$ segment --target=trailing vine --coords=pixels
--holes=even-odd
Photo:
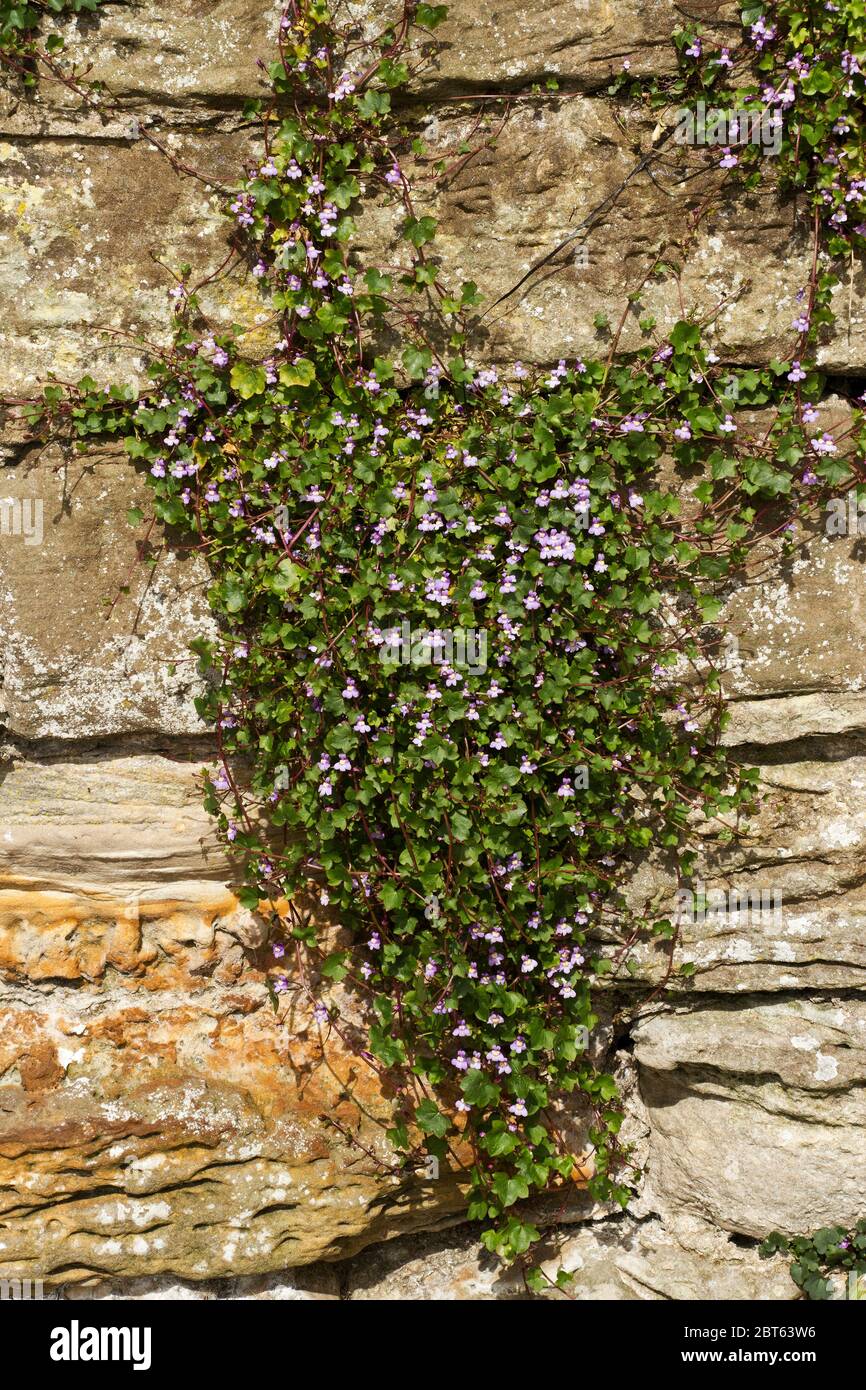
[[[866,1221],[862,1220],[850,1231],[838,1226],[822,1228],[810,1236],[789,1237],[775,1231],[761,1244],[759,1252],[762,1258],[769,1258],[777,1254],[792,1255],[790,1270],[792,1278],[808,1299],[818,1301],[828,1300],[835,1295],[831,1276],[843,1273],[849,1277],[848,1297],[860,1300],[866,1296]]]
[[[50,34],[42,45],[39,28],[46,17],[58,18],[95,12],[106,0],[0,0],[0,55],[4,66],[16,72],[26,87],[33,87],[38,80],[40,67],[46,60],[50,62],[62,53],[65,45],[62,36],[56,33]]]
[[[646,932],[668,945],[667,984],[691,969],[674,961],[675,923],[634,914],[624,892],[639,857],[654,848],[689,881],[695,819],[716,817],[730,836],[755,803],[756,773],[737,766],[718,742],[724,716],[714,621],[760,537],[791,548],[822,490],[857,484],[865,435],[859,409],[847,439],[820,428],[821,377],[811,361],[843,258],[862,248],[862,6],[775,5],[744,11],[745,39],[735,52],[704,53],[698,31],[678,35],[680,75],[648,89],[623,73],[613,90],[661,109],[735,82],[736,104],[783,120],[780,170],[785,184],[807,192],[815,224],[815,267],[791,330],[791,355],[762,369],[731,370],[705,345],[705,322],[686,312],[669,333],[642,319],[647,346],[627,357],[617,350],[626,311],[604,355],[542,369],[484,361],[477,285],[448,286],[435,250],[436,222],[416,201],[410,170],[424,149],[393,98],[412,78],[415,30],[435,31],[447,7],[405,2],[398,19],[372,38],[342,25],[322,0],[292,0],[282,18],[268,97],[255,107],[262,147],[227,204],[234,251],[261,285],[268,323],[222,332],[208,323],[197,287],[181,272],[173,289],[174,343],[151,361],[147,388],[49,385],[27,415],[35,432],[67,431],[83,450],[96,437],[117,436],[151,480],[155,518],[196,538],[210,564],[219,637],[194,644],[206,686],[198,712],[217,732],[220,768],[206,783],[206,804],[246,874],[239,898],[271,922],[274,1008],[285,994],[306,1000],[323,1032],[352,1040],[340,1007],[347,989],[367,1012],[364,1057],[395,1095],[390,1141],[410,1158],[422,1150],[463,1173],[487,1249],[524,1262],[530,1288],[545,1283],[526,1255],[539,1233],[516,1203],[577,1179],[595,1200],[627,1204],[631,1180],[616,1083],[594,1060],[594,986],[601,975],[628,975],[633,945]],[[362,265],[353,245],[363,202],[390,206],[408,264]],[[727,150],[724,178],[759,179],[756,152]],[[337,917],[349,939],[336,949],[323,917]],[[677,281],[677,267],[660,258],[650,276]],[[562,1103],[572,1093],[582,1129]]]

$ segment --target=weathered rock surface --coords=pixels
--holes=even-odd
[[[685,1209],[720,1229],[760,1238],[773,1228],[796,1234],[833,1224],[850,1225],[862,1216],[866,1127],[863,1123],[866,1073],[866,1001],[798,998],[772,1003],[750,1000],[734,1007],[710,1005],[640,1021],[634,1032],[642,1095],[650,1124],[649,1178],[643,1201],[666,1210]]]
[[[430,1226],[461,1207],[457,1183],[445,1172],[437,1183],[394,1170],[394,1154],[383,1135],[391,1104],[373,1073],[335,1034],[323,1039],[303,994],[272,995],[266,980],[295,974],[273,960],[263,920],[241,907],[224,884],[232,868],[216,848],[198,796],[193,748],[184,760],[142,752],[119,758],[89,752],[70,762],[13,762],[0,791],[0,1187],[0,1268],[11,1277],[39,1277],[55,1282],[166,1275],[195,1281],[223,1275],[262,1275],[341,1256],[400,1230]],[[352,1002],[341,999],[342,1028],[353,1030]]]
[[[733,844],[719,843],[719,826],[703,826],[704,841],[697,872],[697,892],[729,894],[725,905],[717,898],[702,920],[686,903],[680,903],[678,961],[690,961],[695,967],[694,983],[674,984],[677,989],[719,992],[774,992],[800,988],[838,989],[864,986],[866,906],[863,866],[863,846],[866,823],[862,808],[866,784],[866,764],[861,756],[850,756],[838,761],[771,764],[762,768],[762,807],[748,827]],[[676,879],[673,867],[649,862],[637,874],[633,889],[635,902],[651,904],[651,910],[661,915],[676,913]],[[662,981],[670,959],[667,943],[644,943],[634,949],[635,980]]]
[[[863,727],[864,673],[862,633],[866,615],[866,574],[863,539],[855,525],[852,530],[850,500],[841,496],[843,534],[837,534],[840,523],[839,511],[825,505],[811,518],[792,559],[783,559],[771,544],[758,549],[747,577],[727,603],[722,620],[726,633],[721,648],[731,720],[724,739],[730,745],[753,745],[757,755],[761,746],[843,734],[859,735]],[[812,438],[827,432],[836,440],[839,451],[857,460],[851,408],[832,394],[819,403]]]
[[[786,1299],[795,1292],[783,1260],[762,1261],[754,1248],[739,1248],[713,1227],[682,1217],[666,1225],[655,1217],[640,1221],[626,1217],[553,1232],[541,1243],[541,1265],[552,1281],[561,1267],[574,1275],[568,1296],[577,1300],[742,1299]],[[457,1239],[454,1234],[399,1239],[364,1253],[348,1265],[347,1295],[350,1300],[488,1301],[530,1298],[517,1270],[504,1270],[480,1248],[472,1230],[464,1227]],[[562,1299],[564,1295],[551,1291],[550,1298]]]
[[[642,316],[655,315],[659,341],[681,316],[680,294],[673,279],[645,281],[656,260],[673,251],[691,208],[719,184],[718,168],[693,178],[705,155],[670,143],[650,174],[635,167],[652,146],[653,129],[643,118],[616,115],[608,101],[576,95],[556,103],[515,110],[493,148],[462,160],[457,153],[472,124],[464,115],[438,112],[423,125],[432,160],[443,157],[459,166],[438,194],[423,190],[422,202],[440,221],[436,247],[448,280],[477,279],[488,299],[471,346],[477,359],[551,361],[563,356],[606,355],[626,297],[634,293],[618,344],[625,351],[655,340],[638,326]],[[2,315],[0,390],[17,394],[53,372],[66,381],[89,372],[102,382],[134,380],[141,370],[142,348],[136,337],[164,346],[170,335],[169,293],[181,264],[191,263],[194,284],[225,261],[230,226],[220,214],[221,189],[237,184],[249,149],[242,134],[182,132],[161,137],[175,160],[202,173],[203,182],[179,174],[143,139],[83,139],[70,160],[67,142],[44,137],[0,143],[0,223],[6,273],[0,280]],[[761,363],[793,351],[797,289],[807,280],[812,249],[789,201],[780,202],[769,183],[746,200],[723,196],[688,248],[681,279],[683,303],[712,318],[707,339],[726,360]],[[841,293],[836,334],[822,351],[826,365],[837,370],[866,364],[866,316],[857,276],[853,294]],[[218,324],[265,315],[256,282],[242,265],[205,288],[202,304]],[[395,236],[395,215],[373,207],[360,216],[357,251],[398,265],[406,250]],[[498,306],[532,266],[587,221],[585,269],[575,264],[574,244]],[[607,314],[611,330],[594,327],[597,313]]]
[[[160,890],[160,886],[211,879],[222,885],[232,870],[217,846],[211,819],[202,809],[198,773],[213,755],[209,739],[201,743],[175,741],[163,753],[103,748],[80,753],[62,752],[29,761],[10,748],[0,787],[0,859],[4,887],[20,885],[24,891],[100,889],[110,896]]]
[[[261,927],[226,894],[205,887],[197,898],[134,899],[121,906],[66,894],[13,894],[5,899],[0,1003],[0,1266],[10,1277],[38,1277],[57,1282],[116,1276],[172,1275],[189,1279],[270,1273],[343,1255],[400,1231],[433,1225],[462,1205],[456,1181],[445,1172],[437,1182],[397,1171],[383,1130],[391,1109],[371,1070],[333,1036],[323,1042],[308,1005],[290,992],[276,1014],[264,981]]]
[[[509,90],[553,77],[589,90],[603,88],[628,60],[635,75],[671,73],[677,66],[669,36],[683,16],[671,0],[656,0],[644,7],[630,0],[614,5],[608,0],[550,0],[543,8],[518,0],[501,0],[492,6],[483,0],[462,0],[451,9],[447,22],[431,33],[415,32],[414,49],[419,68],[412,88],[430,97],[483,90]],[[271,58],[283,5],[277,0],[183,0],[174,4],[158,0],[137,13],[109,6],[96,15],[55,22],[53,28],[65,38],[68,57],[90,67],[90,78],[107,83],[113,93],[142,106],[176,106],[183,111],[235,106],[263,91],[255,65]],[[341,21],[348,27],[351,22],[368,35],[380,32],[400,14],[401,6],[374,0],[348,0],[339,7]],[[722,38],[736,22],[736,6],[699,0],[689,14],[710,26],[709,32]],[[69,97],[50,87],[39,103],[61,111]]]
[[[132,527],[126,511],[139,503],[146,516],[150,495],[143,479],[116,450],[65,458],[53,450],[33,452],[0,476],[0,502],[21,508],[22,534],[3,534],[0,550],[3,721],[10,732],[25,738],[91,738],[120,732],[205,733],[192,704],[200,689],[189,641],[212,630],[206,595],[208,572],[199,558],[154,532],[148,541],[148,525]]]
[[[438,193],[426,196],[424,205],[440,219],[435,246],[449,280],[474,279],[488,296],[472,347],[480,358],[549,362],[564,356],[606,356],[624,313],[617,346],[625,352],[664,339],[687,305],[707,319],[706,340],[725,360],[746,363],[789,357],[795,345],[796,292],[808,278],[809,244],[792,202],[778,198],[770,178],[746,199],[723,192],[720,171],[708,154],[668,141],[648,168],[639,168],[661,132],[638,113],[614,109],[607,101],[575,95],[556,104],[515,109],[492,147],[459,159],[462,142],[478,145],[471,118],[437,110],[423,129],[430,152],[419,173],[441,158],[455,169]],[[837,334],[821,352],[825,365],[836,368],[866,361],[863,306],[856,283],[848,305],[848,292],[839,295]],[[406,250],[395,235],[396,221],[385,209],[369,209],[359,220],[360,245],[371,256],[387,244],[389,264],[402,264]],[[674,279],[648,279],[655,264],[668,256],[682,260],[682,302]],[[713,200],[713,210],[687,245],[680,246],[689,214],[704,199]],[[579,236],[517,289],[525,274],[585,225]],[[650,314],[658,323],[653,332],[643,332],[639,321]],[[593,319],[601,312],[611,327],[598,330]],[[575,247],[581,247],[587,264],[576,264]]]
[[[57,1286],[65,1300],[92,1300],[97,1301],[118,1299],[190,1301],[248,1301],[334,1301],[340,1299],[340,1266],[319,1264],[278,1275],[253,1276],[195,1282],[156,1277],[90,1284]]]
[[[80,144],[50,138],[0,142],[0,246],[3,262],[0,391],[13,396],[30,391],[51,373],[65,381],[76,381],[89,372],[105,384],[141,378],[145,340],[163,347],[170,339],[170,292],[182,265],[191,265],[193,283],[215,271],[227,255],[228,222],[222,217],[220,186],[238,182],[245,147],[239,136],[210,135],[206,138],[167,133],[164,143],[174,159],[201,172],[201,181],[175,172],[166,159],[144,141],[83,140]],[[205,294],[206,310],[225,325],[245,311],[249,321],[260,308],[254,282],[242,273],[230,280],[220,279]]]

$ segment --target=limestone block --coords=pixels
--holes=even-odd
[[[22,532],[0,536],[0,578],[4,723],[9,731],[24,738],[91,738],[113,733],[161,732],[178,735],[206,732],[192,705],[200,686],[190,640],[214,631],[206,596],[208,569],[197,556],[144,525],[133,527],[127,522],[127,509],[139,505],[147,517],[150,494],[143,477],[114,449],[65,458],[53,451],[34,451],[18,466],[2,470],[0,492],[7,503],[19,502]]]
[[[156,893],[163,887],[176,894],[183,882],[197,882],[196,893],[203,892],[201,880],[216,880],[216,902],[224,894],[221,886],[231,875],[231,867],[217,844],[212,821],[203,808],[199,784],[201,768],[211,765],[212,745],[177,742],[161,753],[111,748],[30,760],[17,757],[5,766],[0,791],[0,873],[4,889],[11,891],[100,892],[114,901],[140,893]]]
[[[671,983],[678,990],[722,993],[857,988],[866,980],[866,898],[863,869],[864,839],[863,795],[866,790],[866,759],[855,755],[836,761],[771,764],[763,767],[761,809],[733,843],[719,843],[719,824],[697,826],[699,850],[695,892],[722,894],[702,919],[682,911],[675,963],[692,962],[696,971],[692,980]],[[677,910],[675,865],[652,860],[642,865],[628,891],[635,907],[655,916],[671,915]],[[634,975],[617,975],[616,982],[660,982],[667,972],[670,948],[668,942],[644,940],[633,949]]]
[[[51,373],[69,383],[90,372],[104,385],[140,377],[146,342],[166,345],[170,339],[170,291],[183,264],[192,267],[192,284],[216,270],[228,255],[227,238],[232,224],[220,214],[225,200],[218,186],[236,186],[248,149],[243,137],[224,135],[193,136],[167,132],[163,142],[176,160],[201,172],[201,181],[173,170],[166,159],[144,141],[46,139],[0,141],[0,306],[1,393],[13,396],[30,392]],[[232,279],[220,278],[203,298],[217,325],[243,317],[249,324],[262,309],[255,283],[243,270]]]
[[[719,169],[696,170],[704,156],[671,143],[653,173],[633,171],[652,145],[653,130],[644,117],[615,109],[607,100],[573,95],[552,106],[517,108],[493,147],[464,160],[457,154],[473,123],[464,113],[438,109],[421,127],[431,149],[420,175],[439,157],[457,167],[438,193],[422,180],[417,187],[416,205],[440,220],[436,249],[448,282],[475,279],[487,297],[469,344],[476,360],[545,362],[580,355],[607,356],[624,307],[621,350],[662,339],[681,315],[680,295],[673,279],[645,281],[654,263],[677,243],[696,199],[710,197],[719,182]],[[0,282],[3,327],[0,390],[28,391],[51,371],[67,381],[89,372],[102,382],[130,380],[140,373],[142,350],[135,336],[162,346],[170,339],[169,289],[181,264],[191,263],[194,281],[216,270],[226,258],[230,223],[221,217],[222,188],[236,184],[251,150],[244,134],[175,132],[164,137],[176,157],[212,183],[177,175],[145,141],[37,138],[0,143],[0,232],[7,275]],[[706,337],[723,358],[739,362],[763,362],[795,351],[796,291],[806,279],[811,249],[790,201],[779,202],[770,178],[746,201],[724,194],[686,251],[682,280],[683,304],[713,318]],[[202,302],[217,324],[266,318],[266,303],[247,267],[238,266],[206,287]],[[396,212],[373,204],[361,212],[354,249],[366,263],[400,264],[407,250],[396,235]],[[828,367],[856,367],[866,361],[866,317],[856,283],[848,323],[848,295],[843,297],[836,334],[821,351]],[[528,269],[601,210],[585,238],[586,267],[575,263],[575,242],[501,305],[495,301],[518,284]],[[656,316],[655,333],[639,328],[644,315]],[[606,314],[611,328],[595,327],[598,313]]]
[[[654,0],[643,7],[634,0],[549,0],[543,7],[525,0],[457,0],[445,23],[431,33],[414,32],[411,54],[419,66],[411,87],[431,98],[457,93],[522,89],[549,78],[591,90],[605,87],[627,60],[634,75],[661,75],[677,70],[671,34],[683,15],[670,0]],[[282,5],[279,0],[156,0],[131,13],[122,6],[50,25],[66,40],[67,58],[90,67],[89,77],[107,83],[113,93],[138,106],[159,103],[185,110],[236,105],[264,91],[256,63],[272,59]],[[398,17],[403,6],[378,0],[346,0],[337,7],[343,27],[372,38]],[[708,35],[724,41],[736,19],[736,5],[697,0],[689,15],[709,26]],[[66,92],[50,87],[39,94],[43,105],[59,110],[70,102]]]
[[[852,1225],[862,1216],[862,1175],[866,1152],[863,1097],[866,1078],[866,1005],[860,998],[814,1001],[801,997],[792,1000],[703,1007],[640,1021],[634,1031],[635,1051],[651,1131],[646,1200],[668,1210],[682,1208],[721,1229],[762,1239],[773,1228],[796,1234],[833,1224]]]
[[[419,205],[439,219],[435,250],[449,283],[474,280],[487,296],[469,346],[478,360],[544,362],[579,356],[607,357],[618,329],[617,349],[627,352],[663,340],[685,308],[707,318],[706,340],[724,360],[750,364],[791,357],[796,348],[797,290],[808,281],[811,247],[792,200],[778,197],[771,172],[747,199],[722,189],[722,173],[707,153],[668,141],[648,169],[642,166],[662,131],[643,115],[600,98],[572,94],[553,105],[521,106],[512,113],[491,147],[461,158],[464,142],[477,148],[474,117],[438,107],[421,128],[429,153],[420,161],[403,161]],[[866,318],[855,282],[848,323],[848,296],[840,296],[836,334],[821,351],[827,367],[866,361]],[[369,207],[359,219],[359,248],[373,259],[386,247],[388,266],[405,263],[406,249],[397,236],[398,216],[387,208]],[[647,279],[655,263],[672,259],[683,264],[679,291],[674,277]],[[705,199],[713,206],[693,237],[683,235],[691,213]],[[592,224],[517,289],[522,277],[588,222]],[[452,172],[435,190],[425,181],[435,160],[444,160]],[[500,122],[491,114],[482,128],[492,133]],[[646,315],[656,319],[653,331],[639,327]],[[596,327],[597,314],[605,316],[610,327]]]

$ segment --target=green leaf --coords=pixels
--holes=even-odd
[[[271,584],[275,591],[282,596],[297,590],[301,581],[302,571],[299,566],[285,556],[279,563]]]
[[[408,375],[415,380],[424,376],[432,364],[433,359],[432,352],[427,348],[420,349],[414,346],[408,346],[403,351],[401,360]]]
[[[311,360],[302,357],[289,364],[283,364],[279,369],[278,375],[281,383],[287,387],[298,386],[306,387],[312,384],[316,376],[315,366]]]
[[[238,579],[229,576],[222,585],[223,598],[226,610],[230,613],[240,612],[244,607],[247,601],[246,589]]]
[[[404,225],[402,235],[418,248],[433,240],[437,226],[436,220],[430,216],[424,216],[419,219],[409,218]]]
[[[448,5],[433,5],[425,3],[419,3],[416,10],[416,21],[418,25],[428,29],[434,29],[446,20],[448,13]]]
[[[347,952],[338,951],[332,953],[322,961],[319,967],[320,972],[328,979],[340,981],[346,977],[347,971],[345,964]]]
[[[700,342],[700,330],[698,326],[684,321],[679,321],[674,328],[669,336],[669,342],[677,351],[696,349]]]
[[[415,1109],[415,1120],[425,1134],[432,1134],[441,1138],[447,1133],[450,1127],[450,1122],[447,1116],[443,1114],[433,1100],[425,1099]]]
[[[487,1080],[483,1072],[477,1069],[469,1069],[460,1085],[465,1099],[471,1105],[486,1109],[490,1108],[499,1098],[499,1089]]]
[[[245,401],[264,391],[266,384],[266,374],[264,369],[245,362],[238,362],[232,367],[230,375],[230,382],[232,386]]]
[[[515,1135],[503,1130],[487,1136],[482,1143],[490,1157],[501,1157],[512,1153],[517,1146],[518,1142]]]

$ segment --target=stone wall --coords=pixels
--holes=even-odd
[[[4,536],[0,827],[0,1276],[43,1277],[62,1296],[495,1299],[525,1297],[519,1282],[489,1261],[464,1225],[457,1182],[396,1173],[378,1122],[388,1107],[361,1062],[332,1042],[323,1054],[309,1016],[273,1012],[260,925],[231,895],[232,875],[201,808],[196,778],[214,750],[195,713],[196,674],[186,643],[210,624],[202,561],[167,537],[154,546],[155,566],[139,563],[125,513],[147,490],[119,451],[100,449],[78,458],[30,447],[9,427],[2,436],[3,496],[43,501],[43,543]],[[647,1174],[632,1210],[616,1217],[580,1196],[536,1206],[549,1231],[544,1256],[575,1271],[577,1296],[608,1298],[791,1298],[785,1262],[758,1260],[756,1244],[773,1226],[793,1233],[862,1216],[866,1063],[866,718],[860,621],[866,614],[866,579],[858,540],[819,536],[794,564],[769,566],[730,602],[732,744],[764,773],[765,803],[748,839],[732,849],[706,831],[702,874],[709,885],[773,884],[786,905],[779,923],[710,922],[683,943],[697,973],[668,1003],[649,998],[665,962],[647,946],[628,994],[611,991],[603,1034],[628,1096],[627,1131]],[[241,107],[258,89],[255,59],[268,56],[280,8],[268,0],[148,0],[61,25],[71,52],[124,99],[124,116],[85,114],[61,88],[5,95],[0,120],[0,394],[26,396],[45,375],[134,381],[144,340],[167,340],[169,265],[217,266],[225,254],[218,188],[234,178],[248,144]],[[605,89],[626,58],[638,74],[671,70],[670,31],[681,15],[672,1],[457,0],[411,96],[434,153],[457,147],[483,93],[513,91],[556,76],[562,95],[520,103],[494,148],[465,163],[438,201],[443,258],[497,296],[589,215],[588,268],[564,261],[490,315],[487,355],[545,361],[601,348],[595,313],[618,313],[660,248],[682,237],[691,207],[712,190],[712,175],[686,179],[681,150],[650,176],[627,177],[653,137],[647,122],[612,106]],[[732,363],[762,363],[784,350],[809,248],[794,207],[767,188],[736,202],[722,198],[687,248],[682,293],[705,309],[726,301],[712,328],[717,352]],[[860,266],[839,291],[837,328],[821,353],[830,374],[866,375],[866,283]],[[222,321],[257,312],[256,282],[238,275],[210,286],[207,306]],[[640,341],[639,316],[654,311],[663,327],[680,317],[669,288],[654,289],[628,317],[623,346]],[[732,36],[737,6],[698,0],[689,11]],[[361,221],[360,240],[380,248],[394,238],[386,215],[372,211]],[[671,886],[651,864],[635,887],[660,903]],[[140,131],[156,133],[177,167],[147,145]],[[843,408],[831,397],[821,409],[824,426]],[[370,22],[383,5],[353,5]]]

